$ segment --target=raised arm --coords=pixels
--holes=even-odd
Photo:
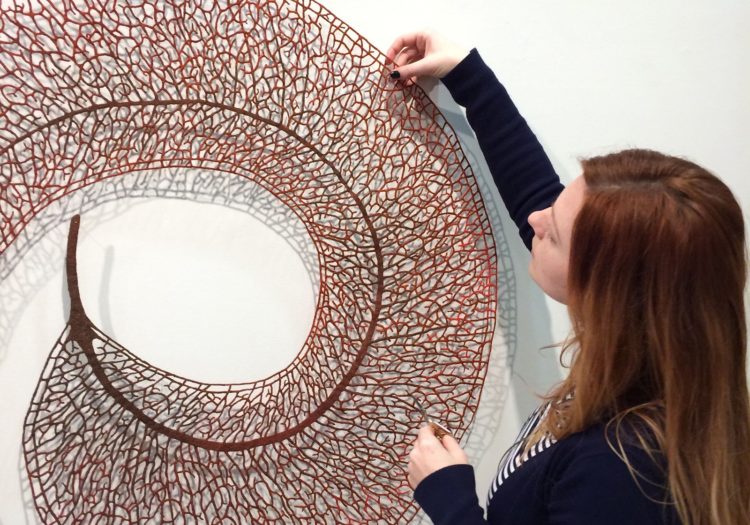
[[[468,120],[475,133],[496,185],[525,245],[530,249],[534,233],[528,222],[528,216],[533,212],[548,207],[562,190],[562,185],[541,145],[497,78],[484,62],[476,50],[467,52],[431,32],[420,32],[402,36],[397,39],[388,51],[388,58],[394,62],[394,71],[400,79],[409,82],[420,76],[431,76],[440,78],[458,104],[466,108]]]

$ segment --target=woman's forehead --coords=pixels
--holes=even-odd
[[[555,219],[562,235],[569,234],[572,230],[574,220],[583,203],[586,187],[585,180],[581,175],[570,183],[562,192],[554,204],[554,209]]]

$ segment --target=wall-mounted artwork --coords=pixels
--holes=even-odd
[[[46,524],[213,523],[407,523],[418,513],[405,479],[406,452],[420,423],[414,400],[419,398],[461,440],[474,421],[487,370],[498,305],[497,256],[490,223],[474,176],[451,127],[421,89],[392,82],[383,54],[328,10],[313,1],[95,1],[23,3],[3,9],[0,20],[0,281],[21,291],[4,296],[0,332],[3,355],[25,300],[50,269],[64,271],[67,320],[42,351],[49,353],[27,407],[22,433],[23,475],[36,521]],[[88,313],[78,241],[87,224],[100,222],[121,203],[140,197],[193,200],[250,214],[282,237],[301,259],[315,291],[314,311],[303,343],[287,365],[257,380],[215,383],[189,378],[152,363],[96,323]],[[275,350],[270,346],[247,349],[249,362]],[[18,273],[35,256],[36,273]],[[53,239],[52,255],[39,257]]]

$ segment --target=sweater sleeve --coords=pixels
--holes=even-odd
[[[449,466],[436,471],[425,478],[416,488],[414,495],[415,499],[430,518],[434,525],[488,525],[484,518],[484,512],[478,502],[475,485],[474,471],[471,465],[462,464]]]
[[[474,48],[467,57],[442,79],[443,84],[447,87],[456,102],[466,108],[467,118],[474,131],[495,183],[511,217],[518,227],[520,236],[529,250],[534,233],[527,220],[532,212],[548,207],[564,188],[550,161],[536,137],[518,111],[505,89]]]

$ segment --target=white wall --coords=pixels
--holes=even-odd
[[[748,224],[750,211],[750,2],[725,0],[714,2],[691,0],[583,0],[568,2],[465,0],[461,2],[440,0],[380,1],[375,9],[350,0],[326,0],[323,4],[384,51],[398,34],[428,26],[469,47],[477,47],[487,63],[494,69],[541,140],[565,183],[580,174],[577,158],[632,147],[645,147],[687,157],[709,169],[726,181],[740,201]],[[485,453],[478,468],[478,492],[483,495],[493,475],[497,459],[514,438],[523,419],[537,402],[533,392],[543,392],[563,376],[556,365],[557,351],[539,351],[540,347],[563,339],[569,327],[566,308],[542,296],[524,273],[529,258],[514,234],[513,225],[505,220],[504,229],[511,246],[518,287],[518,344],[510,393],[494,443],[497,457]],[[431,94],[446,112],[457,110],[441,90],[428,85]],[[463,141],[467,150],[478,151],[475,141]]]

